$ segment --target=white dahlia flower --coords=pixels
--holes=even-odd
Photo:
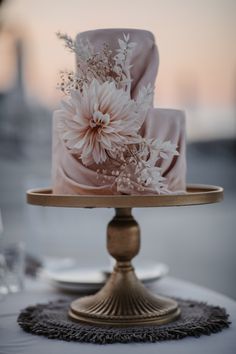
[[[129,98],[128,94],[121,89],[117,89],[113,82],[107,82],[100,84],[95,78],[90,85],[83,85],[83,91],[76,90],[71,92],[71,96],[62,101],[62,108],[54,113],[59,120],[62,139],[64,140],[67,147],[74,153],[79,155],[85,165],[98,164],[104,162],[109,155],[115,156],[116,151],[120,150],[125,145],[130,144],[139,143],[141,138],[138,134],[138,132],[144,120],[145,116],[144,112],[137,112],[137,106],[135,102]]]

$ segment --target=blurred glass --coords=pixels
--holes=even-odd
[[[23,243],[21,242],[14,243],[10,245],[4,245],[3,234],[3,225],[1,211],[0,209],[0,301],[3,297],[9,293],[14,293],[22,290],[24,286],[24,281],[25,259],[25,255]]]
[[[6,269],[5,275],[6,277],[6,282],[8,289],[9,293],[14,293],[23,290],[24,286],[24,277],[25,261],[24,256],[25,252],[24,251],[24,247],[22,242],[18,243],[17,243],[7,246],[4,247],[2,252],[5,259]]]
[[[7,269],[5,260],[4,255],[0,253],[0,301],[7,295],[8,291],[9,291],[7,282],[6,277],[7,273]]]

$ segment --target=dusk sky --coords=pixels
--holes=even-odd
[[[8,86],[12,76],[12,59],[11,44],[6,33],[7,29],[18,32],[25,40],[26,50],[26,83],[29,91],[43,102],[52,105],[56,103],[59,97],[59,92],[55,89],[58,78],[58,74],[61,69],[72,69],[74,65],[74,55],[66,51],[61,42],[56,39],[55,32],[59,30],[74,36],[79,32],[94,28],[125,27],[148,29],[154,33],[160,53],[160,66],[156,86],[156,104],[163,106],[180,106],[188,101],[194,100],[198,105],[227,107],[235,105],[236,97],[236,0],[129,0],[60,0],[8,0],[3,8],[2,17],[5,22],[5,31],[0,38],[0,55],[1,59],[0,78],[0,88]]]

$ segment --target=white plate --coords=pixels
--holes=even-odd
[[[100,269],[84,267],[78,264],[75,260],[71,260],[67,259],[67,260],[54,261],[46,262],[45,268],[40,273],[41,276],[59,289],[64,290],[75,292],[93,292],[99,290],[104,284],[106,280],[110,273],[108,270],[104,270]],[[161,263],[150,263],[150,262],[136,267],[136,273],[139,279],[146,285],[150,285],[150,284],[166,275],[168,272],[168,268],[165,264]]]

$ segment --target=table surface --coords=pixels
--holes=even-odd
[[[230,315],[230,319],[232,323],[229,329],[226,329],[219,333],[208,336],[203,336],[199,338],[193,338],[189,337],[181,340],[155,343],[112,344],[106,345],[100,345],[52,340],[24,332],[19,326],[16,321],[19,311],[25,307],[33,304],[46,302],[50,300],[69,297],[58,292],[48,285],[39,281],[26,281],[26,289],[20,293],[7,295],[0,303],[0,354],[66,354],[110,354],[112,349],[113,354],[123,353],[148,354],[168,354],[172,353],[177,354],[197,354],[201,353],[228,354],[236,354],[236,302],[228,297],[199,286],[184,281],[169,277],[167,277],[153,285],[152,291],[157,291],[161,294],[208,302],[209,304],[218,305],[224,307]]]

